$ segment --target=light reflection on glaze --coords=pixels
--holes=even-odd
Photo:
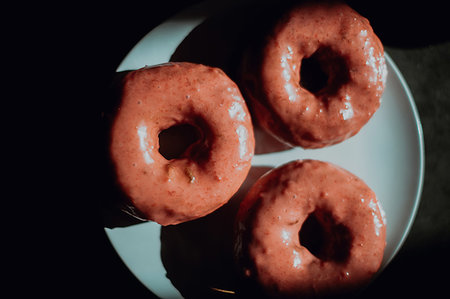
[[[240,121],[245,121],[245,118],[246,114],[243,107],[242,106],[239,102],[233,102],[231,106],[228,111],[231,118]],[[238,97],[238,101],[242,99]]]
[[[365,29],[361,30],[360,33],[361,37],[365,37],[363,38],[367,37],[367,30]]]
[[[369,41],[366,41],[365,46],[365,48],[368,48],[368,50],[366,50],[366,54],[368,57],[365,64],[371,67],[373,71],[370,76],[369,79],[371,82],[375,84],[377,80],[378,76],[378,72],[377,61],[374,55],[374,48],[372,47],[368,47],[369,43]]]
[[[297,99],[298,92],[297,88],[291,81],[292,78],[291,73],[292,72],[290,66],[293,65],[292,68],[294,72],[296,68],[295,64],[292,64],[292,56],[293,52],[292,47],[288,46],[287,47],[287,52],[283,55],[281,57],[281,66],[283,70],[282,72],[282,76],[285,82],[284,87],[288,95],[288,98],[290,102],[295,102]]]
[[[384,55],[380,54],[379,59],[378,58],[379,62],[378,70],[379,80],[383,83],[379,85],[378,84],[377,90],[379,93],[377,94],[381,95],[381,93],[384,89],[387,77],[387,68]],[[380,98],[380,103],[381,101],[381,96]]]
[[[247,161],[252,158],[252,154],[248,155],[248,142],[249,134],[247,128],[243,125],[239,125],[236,129],[236,133],[238,137],[239,143],[239,154],[240,158]],[[229,115],[231,119],[241,122],[245,122],[245,119],[247,115],[241,103],[243,103],[243,99],[239,96],[235,94],[230,95],[235,101],[233,102],[228,110]],[[227,89],[231,92],[233,90]]]
[[[237,136],[238,134],[239,144],[239,150],[240,158],[244,160],[247,160],[251,158],[251,154],[246,157],[247,153],[247,140],[249,135],[247,130],[245,126],[241,125],[236,129]]]
[[[387,76],[387,69],[383,52],[379,52],[377,56],[375,56],[375,50],[371,43],[370,39],[367,36],[367,30],[361,30],[360,34],[361,38],[362,36],[365,40],[364,46],[365,50],[365,56],[368,57],[366,61],[366,65],[368,65],[372,70],[369,78],[370,82],[374,84],[378,84],[377,91],[383,91]],[[377,83],[381,82],[382,84]]]
[[[346,102],[344,102],[344,106],[345,108],[340,110],[340,114],[341,114],[344,120],[348,120],[352,118],[354,116],[354,112],[352,106],[350,102],[351,98],[349,95],[346,95]]]
[[[380,234],[380,230],[384,225],[384,219],[382,219],[383,223],[381,222],[376,213],[378,209],[378,207],[380,207],[379,203],[374,201],[375,200],[371,199],[368,205],[369,207],[372,211],[371,213],[373,217],[374,223],[375,232],[376,236],[379,236]],[[380,211],[381,213],[381,210]]]
[[[294,255],[293,266],[294,268],[299,269],[301,264],[301,261],[299,253],[294,249],[293,250],[293,257]]]
[[[153,147],[147,147],[148,143],[147,138],[147,127],[145,124],[141,124],[137,129],[137,133],[139,137],[139,141],[140,149],[142,152],[144,160],[147,164],[152,164],[154,161],[151,157],[150,155],[152,151]]]
[[[281,233],[282,242],[286,245],[289,245],[289,242],[291,238],[290,233],[286,230],[282,230]]]
[[[379,201],[377,201],[378,208],[380,212],[381,217],[384,225],[386,225],[386,215],[384,210],[381,205]]]

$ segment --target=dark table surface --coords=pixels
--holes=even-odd
[[[352,2],[355,8],[368,18],[391,56],[404,76],[413,94],[423,126],[426,158],[425,179],[420,206],[409,236],[394,260],[365,292],[363,298],[374,298],[385,294],[407,296],[422,294],[439,294],[446,289],[449,278],[448,269],[450,246],[450,181],[447,173],[450,168],[450,56],[449,22],[445,15],[446,6],[433,1],[392,7],[390,1],[367,1],[364,5]],[[82,26],[84,35],[80,40],[84,44],[77,46],[95,65],[89,72],[86,84],[96,84],[99,94],[107,89],[114,76],[114,70],[132,47],[154,27],[175,13],[199,1],[166,0],[153,4],[138,5],[125,2],[111,2],[107,7],[87,5],[81,9],[77,24],[86,22],[90,26]],[[65,267],[68,273],[55,274],[63,283],[65,291],[105,298],[153,298],[153,294],[138,281],[122,262],[104,233],[100,212],[90,208],[85,216],[85,224],[79,227],[83,237],[75,252],[66,255],[61,261],[74,260]]]

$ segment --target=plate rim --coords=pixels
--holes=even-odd
[[[387,267],[403,246],[410,232],[417,214],[420,205],[424,182],[425,170],[425,150],[423,132],[420,116],[411,91],[406,80],[398,67],[390,55],[384,50],[385,58],[393,69],[405,92],[414,117],[415,126],[417,134],[418,144],[417,143],[419,153],[418,184],[415,190],[416,195],[411,214],[406,225],[406,228],[401,237],[390,258],[386,260],[384,265],[379,272],[380,273]]]

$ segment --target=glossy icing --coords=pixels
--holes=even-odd
[[[308,148],[319,148],[340,142],[356,134],[368,121],[378,108],[386,80],[387,72],[382,44],[374,33],[368,21],[348,6],[337,2],[322,2],[312,2],[293,7],[276,25],[266,38],[261,51],[258,47],[248,52],[243,61],[241,80],[244,94],[248,97],[259,121],[264,128],[287,143]],[[311,92],[300,84],[303,58],[314,58],[328,78],[324,87],[317,91]]]
[[[220,69],[189,63],[171,63],[152,67],[147,67],[128,73],[123,81],[123,87],[120,104],[112,126],[111,135],[110,151],[118,182],[132,204],[148,219],[153,220],[163,225],[174,224],[204,216],[226,203],[242,184],[249,170],[254,151],[254,142],[253,129],[249,112],[237,86]],[[197,128],[201,133],[201,138],[187,148],[183,155],[176,159],[166,160],[159,152],[159,133],[163,130],[179,124],[189,124]]]
[[[235,245],[236,254],[244,277],[254,281],[267,293],[276,297],[320,296],[353,291],[367,284],[380,267],[385,247],[386,224],[384,214],[375,194],[362,180],[345,170],[332,164],[315,160],[294,161],[272,170],[257,181],[241,204],[237,218],[237,237]]]

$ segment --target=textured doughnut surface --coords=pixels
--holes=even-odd
[[[237,234],[235,246],[236,254],[244,280],[251,281],[266,294],[282,298],[324,296],[351,292],[367,284],[380,267],[384,252],[386,231],[384,213],[373,191],[360,179],[347,171],[332,164],[315,160],[294,161],[272,170],[257,181],[241,204],[237,218]]]
[[[219,69],[191,63],[170,63],[152,67],[147,67],[128,73],[124,78],[120,104],[112,126],[111,134],[110,151],[118,182],[132,204],[146,218],[164,225],[180,223],[206,215],[226,203],[242,184],[249,170],[254,151],[253,129],[249,112],[237,86]],[[160,154],[159,135],[162,131],[178,125],[188,125],[194,127],[199,133],[198,139],[186,149],[180,157],[168,160]]]
[[[307,148],[319,148],[338,143],[356,134],[369,120],[378,108],[385,85],[387,71],[382,44],[371,28],[369,21],[345,4],[319,1],[303,4],[293,7],[276,24],[266,38],[261,51],[259,46],[249,51],[243,60],[241,83],[244,94],[249,100],[258,120],[265,129],[286,143]]]

